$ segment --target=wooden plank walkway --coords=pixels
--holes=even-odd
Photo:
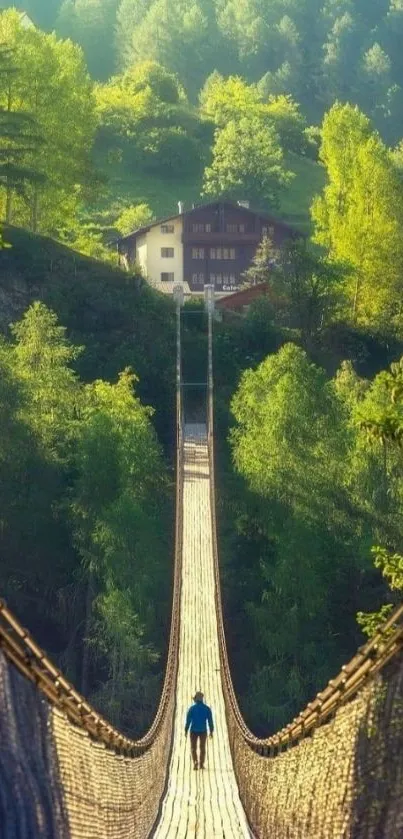
[[[179,662],[173,747],[167,791],[162,807],[161,817],[154,834],[158,839],[213,839],[217,837],[228,839],[239,839],[251,836],[240,800],[230,752],[221,680],[214,595],[215,589],[211,527],[211,514],[209,488],[209,463],[205,425],[187,424],[185,428],[185,437],[183,513],[183,576],[181,602],[181,621]],[[189,738],[185,740],[184,731],[185,716],[195,691],[200,689],[205,693],[205,700],[212,708],[215,726],[214,738],[207,741],[207,759],[204,771],[194,771],[191,759]]]

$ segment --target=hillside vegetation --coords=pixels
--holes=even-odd
[[[2,437],[0,447],[2,513],[0,583],[2,594],[66,673],[113,720],[138,735],[149,724],[158,697],[170,608],[173,516],[170,454],[172,443],[175,334],[172,302],[158,297],[134,278],[46,239],[6,227],[4,235],[10,247],[0,252],[0,324],[6,340],[0,344]]]
[[[279,254],[267,238],[258,248],[244,282],[267,283],[267,296],[241,315],[227,316],[214,326],[218,510],[228,648],[238,696],[250,724],[263,732],[285,723],[314,694],[390,610],[403,589],[403,456],[403,286],[402,3],[393,0],[98,0],[20,0],[32,23],[13,8],[0,12],[0,218],[6,222],[0,233],[0,420],[0,589],[72,679],[117,723],[136,732],[150,721],[158,692],[166,648],[172,558],[175,330],[173,302],[154,293],[142,277],[117,270],[116,236],[177,210],[177,202],[249,199],[253,207],[279,215],[308,235],[286,243]],[[184,327],[184,370],[194,381],[205,379],[205,315],[195,315],[193,300]]]
[[[99,154],[96,159],[99,168],[107,176],[107,184],[94,214],[102,224],[104,214],[110,215],[110,207],[117,207],[146,204],[150,207],[152,215],[157,219],[178,213],[178,201],[183,201],[187,210],[195,204],[201,203],[202,179],[193,177],[167,179],[162,176],[152,175],[134,171],[125,165],[124,160],[119,163],[108,161],[107,155]],[[295,175],[287,190],[281,195],[279,207],[271,208],[274,216],[282,219],[301,232],[309,233],[311,229],[310,207],[313,199],[323,188],[325,181],[325,172],[321,164],[305,157],[299,156],[290,152],[286,159],[287,169]]]

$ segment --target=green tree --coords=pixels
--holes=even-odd
[[[115,223],[115,226],[121,235],[125,235],[141,227],[150,223],[156,218],[147,204],[141,204],[130,207],[126,207],[119,216]]]
[[[275,248],[271,239],[265,236],[259,245],[253,258],[251,266],[244,272],[243,276],[246,282],[252,285],[259,284],[265,282],[269,282],[273,272],[274,265],[278,256],[278,252]]]
[[[384,578],[386,579],[392,591],[403,592],[403,556],[396,553],[392,553],[384,548],[376,547],[371,550],[375,557],[374,563],[376,568],[380,569]],[[384,605],[376,612],[368,613],[358,612],[357,617],[357,621],[363,631],[367,636],[372,637],[378,632],[382,625],[391,614],[397,604],[389,603]]]
[[[235,50],[238,58],[247,68],[255,74],[267,66],[267,55],[270,55],[272,63],[277,66],[281,63],[280,47],[278,34],[275,30],[275,24],[278,19],[278,3],[272,3],[266,6],[257,0],[242,0],[238,2],[231,0],[218,4],[218,12],[217,19],[219,27],[226,40],[230,42]]]
[[[347,275],[346,290],[351,319],[359,323],[389,324],[397,330],[401,330],[402,262],[403,253],[400,232],[403,214],[401,179],[392,157],[377,133],[373,132],[370,122],[356,107],[336,104],[326,116],[323,125],[320,156],[327,169],[328,183],[322,196],[313,203],[312,213],[316,228],[316,241],[329,248],[331,258],[350,266],[351,270]]]
[[[14,220],[23,226],[54,234],[68,224],[68,220],[76,213],[80,197],[87,186],[90,169],[89,158],[95,131],[95,114],[91,83],[84,65],[81,50],[70,42],[57,40],[56,35],[46,35],[34,28],[24,28],[17,13],[13,10],[0,14],[0,39],[13,51],[15,63],[18,70],[13,79],[13,96],[19,104],[19,110],[25,112],[35,120],[36,131],[42,140],[41,145],[27,149],[19,164],[33,170],[47,180],[41,185],[38,181],[27,187],[25,196],[14,203]],[[7,96],[5,90],[0,105],[6,106]]]
[[[342,267],[315,253],[306,239],[301,238],[286,243],[279,253],[272,273],[271,284],[276,295],[282,302],[282,321],[287,325],[296,328],[300,331],[304,346],[308,347],[313,339],[335,318],[343,300],[341,292],[343,273]]]
[[[205,170],[203,190],[205,195],[224,196],[233,199],[239,199],[240,195],[246,195],[260,207],[266,206],[277,207],[281,191],[289,182],[292,176],[283,167],[283,155],[276,132],[258,118],[249,119],[242,118],[237,122],[230,120],[223,129],[216,129],[212,164]]]
[[[81,349],[70,343],[55,314],[42,303],[34,303],[12,330],[15,341],[13,346],[0,347],[1,389],[4,452],[0,444],[0,498],[2,502],[0,543],[6,559],[2,566],[2,586],[23,604],[40,604],[47,623],[64,645],[58,657],[75,681],[121,724],[133,729],[133,717],[146,726],[158,689],[158,680],[155,665],[161,645],[161,623],[165,624],[167,610],[166,563],[169,507],[164,461],[151,421],[152,410],[144,407],[134,393],[135,376],[126,370],[115,385],[101,380],[83,386],[73,369]],[[158,619],[154,604],[158,592]],[[10,469],[10,458],[14,458],[14,469]]]
[[[132,671],[141,652],[143,665],[155,660],[155,653],[142,647],[141,640],[146,626],[150,637],[155,636],[156,618],[151,599],[156,586],[162,586],[164,540],[159,536],[157,523],[166,498],[166,488],[160,448],[150,421],[151,410],[143,407],[132,391],[136,378],[126,370],[114,386],[100,380],[86,387],[87,401],[75,454],[76,478],[71,509],[76,541],[87,575],[86,614],[84,635],[86,643],[82,666],[82,686],[87,689],[89,681],[89,656],[91,644],[101,653],[110,652],[112,704],[116,703],[120,680],[124,689],[128,669]],[[126,636],[128,621],[134,633],[130,643]],[[119,615],[113,607],[120,604],[124,610]],[[123,711],[120,706],[113,716],[119,713],[121,720]],[[133,658],[134,646],[138,651]]]
[[[57,458],[66,456],[65,449],[66,443],[74,433],[75,423],[79,414],[82,397],[81,387],[72,367],[73,363],[79,356],[81,348],[72,346],[66,336],[66,329],[58,324],[57,316],[41,302],[35,302],[26,312],[21,321],[12,326],[12,333],[16,341],[14,356],[16,370],[29,395],[27,420],[39,438],[43,440],[48,452],[53,451]]]
[[[133,33],[152,5],[153,0],[120,0],[116,18],[117,19],[115,40],[118,66],[121,72],[132,64],[132,47]]]
[[[312,498],[303,490],[309,485],[323,487],[316,497],[319,507],[333,486],[340,482],[339,461],[345,442],[339,428],[341,413],[324,373],[309,362],[304,352],[292,343],[282,348],[276,356],[268,357],[255,371],[249,370],[244,373],[237,393],[233,399],[231,408],[238,425],[232,436],[236,465],[249,480],[253,488],[263,493],[268,492],[281,499],[288,499],[292,496],[308,511],[311,507]]]
[[[245,581],[246,601],[241,606],[245,619],[249,619],[254,644],[258,650],[255,667],[249,682],[247,703],[257,708],[261,724],[279,725],[295,710],[327,675],[330,662],[337,668],[342,647],[334,642],[340,626],[340,610],[334,608],[346,586],[355,591],[367,565],[355,510],[349,502],[344,473],[345,465],[354,437],[348,425],[345,407],[323,371],[312,364],[300,348],[288,343],[277,354],[270,356],[255,369],[244,372],[231,404],[236,423],[230,437],[234,464],[254,494],[250,502],[254,521],[249,523],[241,516],[238,538],[244,538],[246,551],[249,531],[260,535],[255,537],[257,555]],[[343,611],[344,639],[354,636],[354,602]]]
[[[269,126],[274,128],[280,139],[283,150],[301,152],[306,148],[306,142],[304,133],[306,125],[304,118],[297,103],[288,95],[277,96],[269,95],[266,103],[264,91],[261,86],[251,85],[244,79],[238,76],[232,76],[225,78],[215,72],[207,79],[199,97],[202,116],[214,122],[217,127],[224,128],[229,120],[237,120],[241,118],[259,118]]]
[[[145,61],[129,69],[121,76],[113,78],[108,85],[98,86],[96,93],[99,118],[101,123],[100,138],[104,146],[112,150],[120,150],[128,166],[140,166],[150,171],[162,172],[165,177],[187,172],[197,173],[201,167],[201,159],[204,153],[200,133],[200,121],[198,115],[191,110],[178,77],[152,61]]]
[[[127,51],[129,65],[138,63],[148,59],[158,62],[185,81],[187,91],[192,97],[196,96],[206,76],[206,68],[212,63],[217,41],[217,33],[212,5],[193,0],[189,3],[184,0],[154,0],[140,18],[132,33],[131,49]]]
[[[115,68],[115,61],[113,35],[116,21],[116,15],[120,0],[63,0],[56,22],[56,30],[63,36],[71,39],[82,46],[91,75],[98,79],[107,79]]]
[[[18,72],[13,59],[13,50],[0,45],[0,90],[4,105],[0,109],[0,183],[4,187],[6,196],[5,207],[5,220],[10,223],[12,216],[12,201],[14,193],[24,194],[25,185],[29,183],[42,183],[46,179],[31,167],[21,164],[27,154],[37,150],[40,140],[37,134],[35,122],[31,115],[15,109],[14,84],[15,77]]]
[[[4,474],[0,479],[5,495],[1,498],[3,522],[1,539],[3,591],[18,608],[43,624],[45,613],[51,632],[50,648],[59,653],[58,642],[64,630],[65,601],[62,592],[72,585],[76,564],[63,509],[64,505],[70,452],[74,447],[73,442],[79,404],[79,385],[68,365],[75,353],[68,350],[63,331],[57,325],[56,319],[43,304],[36,304],[28,311],[22,322],[12,327],[16,342],[5,347],[2,356],[2,386],[11,388],[8,397],[8,420],[3,416],[3,441],[9,434],[7,458],[13,458],[13,466],[1,457],[2,466],[9,470],[9,478],[3,483]],[[53,646],[52,629],[57,640]]]
[[[372,398],[359,407],[358,418],[361,428],[366,431],[370,438],[379,440],[386,444],[391,444],[401,446],[403,442],[403,358],[400,362],[392,363],[390,370],[383,372],[377,376],[371,390]]]
[[[250,85],[242,78],[238,76],[231,76],[225,79],[218,73],[213,73],[207,80],[200,94],[201,114],[214,122],[216,126],[223,128],[231,120],[254,115],[259,115],[263,117],[262,98],[255,85]]]
[[[280,139],[282,146],[285,151],[292,151],[300,154],[305,152],[307,147],[307,143],[305,135],[306,121],[300,110],[300,106],[294,101],[290,95],[284,95],[280,96],[269,96],[269,100],[265,108],[268,118],[272,123]]]
[[[324,54],[323,69],[327,101],[329,105],[337,99],[346,101],[357,96],[357,66],[362,47],[363,32],[359,20],[355,17],[351,2],[342,5],[347,8],[334,19],[328,33],[327,40],[324,45]]]
[[[380,570],[391,590],[401,592],[403,588],[403,558],[400,552],[403,535],[401,517],[403,498],[403,457],[402,453],[403,431],[403,358],[397,363],[392,363],[390,370],[379,373],[372,382],[354,389],[356,397],[351,400],[353,422],[358,429],[356,454],[354,459],[356,487],[362,503],[373,508],[374,537],[387,547],[372,547],[375,567]],[[358,623],[369,637],[375,633],[394,607],[394,603],[389,603],[376,612],[367,613],[359,612],[357,616]],[[369,480],[372,471],[373,481]]]

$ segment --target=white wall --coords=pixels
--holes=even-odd
[[[138,261],[140,261],[139,247],[141,239],[146,238],[145,253],[146,265],[144,266],[147,276],[152,280],[159,283],[161,279],[161,273],[165,272],[174,273],[174,283],[183,282],[183,245],[182,241],[183,221],[180,216],[167,223],[174,224],[174,233],[161,233],[161,225],[159,224],[151,228],[149,232],[139,239],[137,245]],[[161,248],[174,248],[174,258],[165,258],[161,257]],[[140,250],[144,255],[144,245],[141,245]]]
[[[147,234],[144,234],[136,239],[136,260],[143,270],[145,275],[147,275]]]

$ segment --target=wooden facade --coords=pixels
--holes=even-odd
[[[228,293],[238,290],[243,282],[242,275],[250,266],[260,242],[266,235],[272,240],[275,248],[280,249],[285,240],[299,235],[296,231],[284,223],[262,212],[256,212],[241,204],[221,201],[198,207],[167,219],[163,219],[118,240],[118,248],[123,264],[132,264],[137,257],[136,243],[143,242],[147,234],[153,233],[153,249],[159,251],[160,239],[155,240],[156,227],[161,234],[161,245],[166,241],[166,229],[170,224],[180,226],[180,246],[183,252],[178,255],[183,268],[174,278],[167,265],[166,273],[160,265],[150,272],[151,256],[149,261],[150,265],[143,266],[153,282],[163,283],[165,277],[169,275],[173,282],[185,282],[193,293],[203,292],[204,284],[213,284],[217,293]]]

